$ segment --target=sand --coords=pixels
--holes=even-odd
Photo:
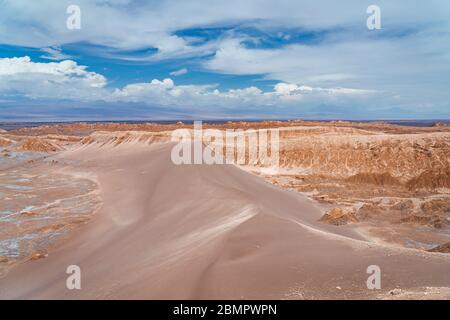
[[[98,180],[103,205],[90,222],[71,233],[68,239],[49,252],[48,257],[19,264],[0,280],[0,299],[365,299],[389,297],[389,291],[397,288],[408,291],[421,292],[421,288],[430,287],[439,295],[439,288],[450,288],[450,255],[424,252],[376,244],[366,239],[350,226],[333,226],[317,222],[323,213],[319,207],[301,194],[279,188],[232,165],[174,165],[170,160],[171,144],[149,144],[132,143],[114,147],[89,145],[66,151],[58,155],[62,163],[77,163],[76,169]],[[66,267],[77,264],[81,269],[81,290],[67,290],[66,285]],[[382,273],[382,290],[367,290],[368,265],[379,265]],[[60,170],[76,170],[68,165]]]

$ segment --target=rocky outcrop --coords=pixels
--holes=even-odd
[[[346,179],[347,182],[354,183],[364,183],[377,185],[381,186],[388,185],[400,185],[401,183],[399,180],[391,176],[389,173],[385,172],[386,173],[359,173],[350,177]]]
[[[450,201],[447,199],[433,199],[423,203],[421,206],[421,210],[426,214],[430,215],[439,213],[440,214],[444,214],[446,213],[450,215]]]
[[[37,260],[42,259],[48,257],[48,253],[44,251],[40,251],[42,252],[36,252],[31,255],[30,260]]]
[[[332,208],[325,213],[319,221],[334,225],[346,225],[346,224],[358,222],[358,220],[355,214],[356,213],[355,209],[351,208]]]
[[[450,165],[446,166],[448,167],[443,168],[439,168],[439,167],[424,171],[416,177],[410,179],[407,183],[407,185],[410,190],[423,189],[431,189],[446,188],[450,188]],[[450,149],[448,155],[450,157]]]
[[[404,132],[394,134],[384,132],[384,124],[382,130],[341,127],[314,127],[293,128],[280,132],[280,174],[264,175],[269,181],[283,187],[305,193],[313,199],[338,207],[352,207],[357,209],[348,209],[335,208],[327,212],[319,221],[339,226],[363,221],[358,227],[364,229],[367,235],[387,242],[410,247],[430,248],[431,244],[446,242],[450,228],[450,134],[446,128],[434,128],[435,132]],[[409,238],[411,242],[404,241]]]
[[[5,147],[9,146],[13,144],[13,141],[9,139],[2,137],[0,137],[0,147]]]
[[[121,145],[136,143],[147,144],[169,142],[171,138],[170,132],[152,132],[130,131],[126,131],[122,132],[96,132],[86,137],[81,140],[81,145],[87,145],[108,146],[115,147]]]
[[[355,182],[363,182],[389,184],[408,183],[410,187],[417,187],[428,186],[433,187],[447,185],[449,176],[450,133],[407,134],[395,135],[376,132],[366,133],[359,131],[352,132],[335,127],[331,132],[318,134],[304,132],[300,130],[290,133],[289,137],[280,139],[280,165],[284,168],[296,168],[310,174],[327,176],[340,179],[349,179]],[[434,178],[426,180],[427,173],[432,173]],[[418,180],[411,180],[418,177]]]
[[[406,217],[402,218],[401,217],[401,222],[406,223],[411,223],[421,225],[427,225],[431,227],[433,227],[437,229],[440,229],[449,224],[448,219],[447,221],[444,217],[437,215],[427,215],[411,214]]]
[[[447,243],[442,245],[440,245],[438,246],[427,251],[432,252],[449,253],[450,253],[450,242]]]
[[[45,139],[36,137],[32,137],[34,138],[28,138],[21,142],[18,148],[19,150],[24,151],[42,152],[47,153],[61,151],[62,149],[60,146]]]

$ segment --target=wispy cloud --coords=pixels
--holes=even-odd
[[[45,53],[46,54],[41,55],[40,57],[44,59],[60,61],[61,60],[66,60],[72,58],[71,56],[63,53],[59,47],[55,46],[56,47],[49,47],[41,48],[41,51]]]
[[[170,72],[170,75],[175,76],[179,76],[184,75],[188,73],[188,69],[187,68],[183,68],[172,72]]]

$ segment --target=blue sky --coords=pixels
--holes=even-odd
[[[0,121],[143,119],[311,118],[318,119],[450,119],[450,5],[445,1],[376,1],[381,11],[382,29],[368,30],[366,9],[373,1],[349,0],[340,2],[287,0],[267,1],[154,1],[106,0],[50,1],[2,0],[0,6]],[[66,28],[67,6],[77,4],[81,11],[81,29],[73,30]]]

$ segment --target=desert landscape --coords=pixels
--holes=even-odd
[[[280,121],[203,123],[203,127],[222,131],[277,128],[279,132],[279,169],[275,172],[261,170],[259,163],[240,165],[174,165],[170,157],[172,147],[171,134],[176,129],[192,130],[192,124],[180,122],[168,124],[150,123],[116,123],[110,122],[54,124],[0,130],[0,299],[7,299],[308,299],[450,299],[450,125],[436,122],[433,126],[410,126],[382,122],[314,121]],[[79,265],[82,272],[82,290],[66,289],[66,270],[69,265]],[[368,290],[366,268],[375,264],[381,268],[381,290]]]

